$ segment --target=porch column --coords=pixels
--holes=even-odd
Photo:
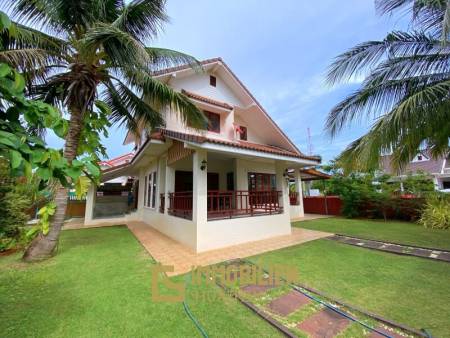
[[[169,196],[169,192],[174,192],[175,182],[175,172],[174,168],[169,165],[167,161],[169,160],[166,156],[165,161],[165,183],[164,187],[165,199],[165,207],[164,214],[168,216],[168,210],[170,201]]]
[[[296,168],[294,173],[295,177],[295,191],[297,194],[298,201],[298,205],[295,206],[295,215],[291,215],[291,218],[296,217],[304,217],[303,199],[302,184],[300,171],[302,171],[298,168]]]
[[[286,169],[286,165],[283,163],[277,163],[276,166],[276,177],[277,191],[281,191],[281,199],[280,203],[283,208],[283,213],[289,215],[290,211],[289,193],[288,184],[284,175]]]
[[[89,224],[93,220],[93,216],[95,200],[96,192],[96,185],[91,183],[86,196],[85,214],[85,218],[84,220],[85,224]]]
[[[141,168],[139,175],[139,179],[138,198],[138,203],[137,208],[138,206],[138,212],[142,214],[145,201],[144,200],[145,192],[147,188],[145,185],[145,171],[142,169]]]
[[[192,214],[192,220],[198,227],[207,222],[207,167],[201,170],[202,164],[203,161],[207,161],[207,153],[205,150],[197,149],[193,155],[193,198],[192,203],[193,207]]]
[[[158,167],[157,174],[158,178],[157,191],[157,205],[158,211],[159,211],[162,201],[160,197],[160,193],[165,193],[166,175],[166,158],[159,158],[158,163]],[[164,213],[167,206],[168,205],[164,204]],[[166,198],[164,194],[164,203]]]

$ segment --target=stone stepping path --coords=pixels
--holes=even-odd
[[[304,306],[305,305],[310,303],[312,301],[308,297],[294,290],[293,290],[288,293],[284,295],[277,298],[268,304],[268,308],[273,312],[283,317],[285,317]]]
[[[302,322],[297,325],[297,328],[307,333],[310,337],[315,338],[331,338],[336,336],[347,328],[351,323],[351,321],[345,317],[328,308],[325,308],[320,311],[314,314]]]
[[[254,285],[249,285],[242,287],[241,290],[247,293],[252,295],[256,295],[264,293],[271,289],[275,287],[276,286],[272,286]]]
[[[377,327],[376,330],[393,338],[405,338],[405,337],[392,331],[388,330],[383,327]],[[386,338],[385,336],[378,333],[374,331],[372,331],[368,337],[369,338]]]
[[[412,246],[403,245],[392,243],[373,240],[362,239],[348,236],[340,235],[335,235],[327,238],[327,239],[350,245],[382,251],[405,255],[425,258],[443,261],[450,263],[450,252],[442,250],[437,250]]]
[[[294,338],[306,335],[311,338],[331,338],[349,334],[353,334],[370,338],[386,338],[425,337],[420,331],[389,321],[366,312],[333,300],[312,289],[300,286],[290,285],[286,288],[286,284],[264,285],[249,285],[245,278],[244,285],[240,284],[240,274],[237,268],[229,279],[238,283],[241,292],[234,294],[242,303],[277,329],[287,337]],[[376,332],[362,324],[370,319],[374,323]],[[359,239],[351,238],[354,246],[359,244]],[[233,261],[232,264],[249,264],[244,261]],[[400,334],[393,330],[399,330]],[[225,284],[220,287],[226,288]]]

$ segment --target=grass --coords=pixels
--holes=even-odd
[[[313,220],[293,223],[293,226],[314,230],[318,230],[347,235],[367,239],[382,240],[418,246],[436,248],[450,250],[450,230],[428,229],[415,223],[409,222],[374,220],[356,219],[334,218],[325,218]]]
[[[125,226],[105,228],[63,231],[58,255],[46,262],[31,264],[22,263],[18,254],[0,258],[0,324],[2,337],[186,337],[200,337],[199,332],[185,314],[181,303],[163,303],[151,301],[151,272],[154,262]],[[224,295],[217,286],[197,286],[188,288],[187,299],[191,310],[210,336],[244,337],[251,336],[269,337],[280,336],[276,330],[235,300]],[[175,277],[173,281],[182,282],[185,276]]]
[[[429,329],[434,336],[441,337],[450,337],[450,326],[448,321],[450,310],[450,264],[442,262],[436,262],[419,258],[399,256],[393,254],[373,251],[346,245],[323,239],[252,257],[251,260],[259,264],[289,264],[298,268],[300,282],[324,292],[333,297],[398,322],[408,325],[417,329],[424,328]]]

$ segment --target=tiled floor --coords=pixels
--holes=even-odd
[[[265,252],[303,243],[317,239],[327,237],[333,235],[330,233],[296,228],[292,228],[292,235],[280,236],[258,241],[250,242],[220,249],[200,253],[196,254],[193,250],[159,232],[143,222],[128,222],[127,226],[150,254],[154,259],[164,265],[174,265],[174,271],[167,274],[170,276],[182,274],[190,271],[193,266],[204,266],[232,259],[248,257]]]

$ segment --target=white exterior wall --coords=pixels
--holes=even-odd
[[[216,87],[210,85],[210,75],[206,73],[199,74],[195,74],[187,77],[175,77],[171,78],[169,85],[179,92],[183,89],[217,101],[225,102],[231,105],[243,107],[243,103],[238,98],[219,76],[212,74],[211,75],[216,76]]]
[[[166,213],[163,214],[159,212],[159,206],[160,200],[157,194],[157,199],[156,208],[151,208],[144,206],[144,176],[150,172],[158,169],[158,162],[154,161],[147,167],[141,171],[139,178],[140,185],[139,190],[138,212],[140,216],[140,220],[146,223],[162,233],[191,248],[194,250],[196,249],[196,224],[192,221],[169,215]],[[167,187],[167,191],[173,192],[174,180],[173,169],[170,167],[166,167],[165,172],[165,186]],[[157,171],[157,182],[160,182],[161,171]],[[160,158],[159,163],[165,163],[165,158]],[[158,192],[162,187],[157,187]],[[168,204],[166,204],[167,209]]]

